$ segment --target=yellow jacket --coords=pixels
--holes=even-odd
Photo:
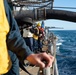
[[[33,38],[36,40],[38,40],[39,30],[36,26],[34,29],[35,30],[36,30],[34,34],[33,33]]]
[[[33,38],[36,40],[38,40],[38,36],[34,34],[33,33]]]
[[[11,61],[9,56],[8,53],[6,42],[6,35],[8,34],[9,30],[9,25],[6,17],[4,5],[4,1],[3,3],[4,0],[0,0],[0,74],[4,74],[4,73],[8,72],[11,67]]]

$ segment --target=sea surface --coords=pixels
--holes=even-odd
[[[58,65],[59,75],[76,75],[76,30],[62,30],[64,31],[60,30],[54,30],[56,31],[52,31],[57,37],[58,39],[56,47],[57,45],[57,52],[56,50],[57,53],[57,57],[56,55]]]

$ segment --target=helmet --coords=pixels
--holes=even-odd
[[[23,18],[22,21],[26,23],[25,24],[33,25],[33,21],[32,18],[26,17],[28,18]]]
[[[37,25],[39,28],[41,25],[40,21]]]
[[[17,22],[19,26],[21,26],[25,24],[27,25],[27,23],[30,27],[31,26],[33,25],[33,21],[32,18],[21,16],[23,17],[17,16],[16,15],[15,19]]]

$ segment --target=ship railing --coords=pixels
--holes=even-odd
[[[48,41],[48,54],[50,54],[53,55],[55,59],[54,60],[52,67],[47,67],[47,68],[42,69],[42,74],[41,75],[59,75],[59,73],[58,74],[57,59],[56,59],[56,41],[57,41],[57,39],[56,36],[52,32],[49,33],[49,32],[47,32],[48,34],[47,36],[44,37],[47,37],[47,39],[45,38],[45,41]],[[48,35],[50,35],[48,36]]]

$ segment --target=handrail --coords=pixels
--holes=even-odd
[[[59,75],[59,73],[58,74],[57,61],[56,61],[56,38],[53,33],[51,33],[52,35],[49,36],[47,35],[45,36],[46,37],[45,40],[47,40],[48,38],[49,38],[49,40],[48,39],[49,43],[48,44],[49,47],[48,47],[50,51],[50,54],[52,54],[54,56],[55,59],[52,67],[48,67],[43,69],[42,71],[43,71],[42,73],[43,73],[43,75]],[[49,34],[49,32],[46,33]],[[47,30],[48,31],[48,30]],[[50,36],[51,36],[51,37]],[[49,38],[50,37],[50,38]],[[46,38],[47,38],[47,39]],[[50,41],[51,40],[51,41]]]

